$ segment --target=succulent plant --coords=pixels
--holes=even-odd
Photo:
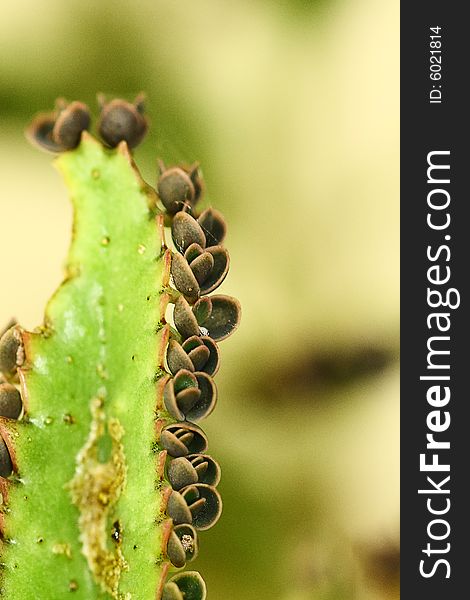
[[[207,453],[208,441],[198,422],[210,414],[217,403],[217,390],[213,377],[219,368],[220,354],[217,342],[229,336],[240,323],[240,306],[236,299],[221,295],[207,296],[225,279],[230,261],[223,244],[226,228],[222,215],[213,209],[196,213],[203,186],[197,165],[164,167],[163,162],[155,189],[142,180],[129,151],[143,139],[148,126],[141,95],[133,102],[100,99],[101,114],[97,128],[104,144],[90,134],[90,111],[83,103],[58,100],[55,112],[38,115],[27,130],[28,137],[45,150],[59,154],[55,162],[64,177],[74,205],[74,233],[67,261],[65,280],[49,302],[43,324],[30,333],[12,320],[0,335],[0,515],[1,549],[0,594],[10,599],[55,599],[71,592],[79,599],[200,600],[206,598],[206,585],[197,571],[179,572],[168,580],[170,571],[182,568],[198,555],[198,532],[212,526],[219,519],[223,503],[217,490],[221,468]],[[165,242],[165,226],[171,227],[174,250]],[[168,304],[174,304],[173,316],[167,323]]]

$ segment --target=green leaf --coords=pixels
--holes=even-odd
[[[162,572],[162,496],[157,475],[155,416],[158,399],[156,373],[162,374],[162,336],[160,302],[166,275],[157,225],[154,192],[140,179],[124,144],[111,152],[85,133],[79,147],[58,157],[57,165],[64,177],[74,206],[73,240],[67,262],[67,277],[48,305],[44,326],[32,334],[25,334],[26,365],[19,371],[27,394],[27,419],[16,424],[12,436],[19,473],[9,488],[0,586],[6,598],[54,600],[66,597],[88,600],[98,598],[155,599]]]

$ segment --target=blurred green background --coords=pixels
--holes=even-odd
[[[29,329],[40,323],[47,298],[59,284],[70,235],[71,211],[62,180],[50,165],[50,158],[27,145],[22,130],[35,111],[51,109],[57,95],[88,102],[97,115],[96,92],[130,98],[145,89],[153,128],[135,157],[146,179],[155,185],[157,155],[169,162],[200,160],[206,183],[205,205],[213,204],[227,216],[232,270],[220,291],[239,297],[244,313],[240,332],[222,344],[223,362],[218,379],[220,406],[205,425],[213,452],[223,466],[224,515],[218,526],[201,536],[201,555],[193,565],[205,575],[211,600],[377,600],[398,598],[399,493],[398,404],[399,127],[399,6],[396,0],[192,0],[99,0],[18,0],[3,4],[0,25],[0,243],[2,262],[0,313],[4,322],[13,314]]]

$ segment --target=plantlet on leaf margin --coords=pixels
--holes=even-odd
[[[170,568],[181,568],[196,557],[199,547],[198,532],[212,526],[220,517],[223,502],[216,488],[220,480],[220,466],[206,453],[209,444],[203,430],[193,422],[207,417],[216,406],[217,390],[213,377],[219,368],[220,354],[217,342],[229,336],[240,323],[239,301],[223,295],[208,296],[226,277],[230,260],[222,244],[227,229],[222,216],[213,209],[195,212],[203,187],[197,165],[165,167],[161,161],[156,190],[142,180],[129,152],[144,137],[149,123],[143,112],[143,96],[131,103],[118,99],[106,102],[100,97],[101,113],[98,129],[105,146],[89,134],[90,114],[84,103],[58,100],[54,112],[37,116],[28,129],[28,137],[45,150],[61,154],[55,162],[65,178],[75,209],[74,235],[67,260],[66,279],[48,304],[43,325],[29,333],[12,321],[0,337],[0,511],[1,551],[0,594],[11,599],[59,598],[70,591],[79,599],[156,600],[204,600],[207,586],[197,572],[186,571],[167,579]],[[175,250],[166,247],[164,225],[170,226]],[[168,303],[174,303],[173,327],[164,320]]]
[[[89,109],[85,104],[76,101],[69,104],[63,99],[59,98],[56,102],[56,108],[54,112],[48,113],[42,113],[36,116],[30,127],[26,131],[27,136],[31,142],[48,151],[53,152],[59,152],[76,148],[80,142],[82,132],[89,129],[91,120]]]

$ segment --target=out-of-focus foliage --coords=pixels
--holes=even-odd
[[[224,514],[217,528],[207,534],[195,568],[205,574],[211,599],[360,600],[397,598],[398,490],[398,197],[398,3],[385,0],[257,1],[218,2],[214,0],[99,1],[20,0],[3,6],[0,27],[0,166],[0,209],[2,266],[0,313],[6,322],[12,313],[28,328],[41,322],[44,304],[59,282],[72,222],[65,190],[48,157],[28,147],[21,132],[34,111],[51,108],[57,95],[88,102],[97,115],[96,91],[130,98],[145,89],[152,126],[148,139],[136,153],[148,182],[156,183],[155,152],[168,162],[200,160],[207,185],[206,205],[212,203],[228,217],[232,270],[221,292],[240,297],[244,311],[240,333],[224,345],[219,408],[206,425],[213,453],[221,458]]]

